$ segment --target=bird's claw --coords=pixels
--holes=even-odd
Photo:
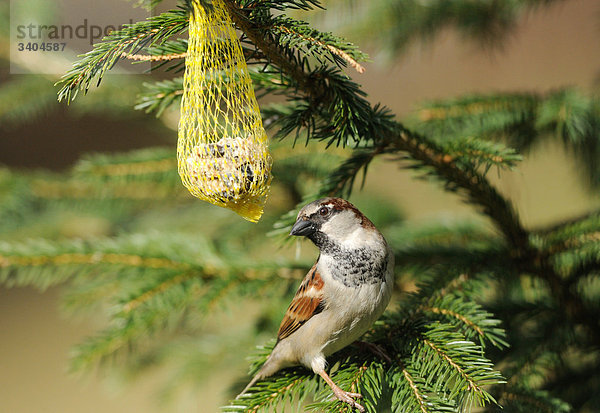
[[[359,399],[363,397],[362,395],[357,393],[347,392],[338,388],[334,390],[334,394],[338,400],[348,404],[353,408],[356,408],[359,412],[363,413],[365,412],[365,408],[354,400],[355,397]]]

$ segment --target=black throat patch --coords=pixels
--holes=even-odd
[[[318,231],[310,237],[320,250],[322,255],[330,256],[337,264],[330,269],[333,278],[341,282],[346,286],[355,288],[361,285],[368,284],[375,284],[385,281],[385,274],[387,270],[387,260],[388,262],[387,250],[376,250],[368,248],[360,248],[350,249],[344,248],[338,244],[333,242],[321,232]]]

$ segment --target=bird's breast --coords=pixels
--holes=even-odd
[[[388,253],[386,249],[359,248],[349,249],[339,248],[331,248],[326,254],[322,254],[319,260],[323,271],[327,272],[332,278],[350,288],[358,288],[364,285],[374,284],[378,284],[385,281],[386,274],[388,270]]]
[[[364,284],[359,288],[347,287],[340,283],[337,288],[333,285],[327,297],[328,312],[331,316],[329,331],[331,332],[327,341],[323,343],[322,351],[326,356],[335,352],[356,340],[366,332],[383,312],[391,297],[391,287],[389,282]]]

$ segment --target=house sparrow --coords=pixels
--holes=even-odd
[[[315,264],[304,278],[289,307],[280,326],[275,347],[263,366],[240,395],[244,394],[259,380],[272,375],[281,369],[296,365],[303,365],[321,376],[332,389],[336,398],[363,412],[364,408],[353,399],[363,397],[359,394],[344,391],[334,383],[325,371],[326,357],[352,343],[365,333],[383,312],[390,300],[393,284],[394,257],[384,238],[369,219],[348,201],[338,198],[323,198],[304,206],[300,211],[289,235],[308,237],[321,251]]]

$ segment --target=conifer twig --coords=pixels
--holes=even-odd
[[[477,325],[466,317],[458,312],[447,309],[436,307],[424,307],[423,310],[432,312],[438,314],[446,315],[457,319],[465,324],[475,331],[481,336],[485,335],[484,334],[483,330]]]
[[[422,413],[429,413],[426,407],[426,403],[423,396],[420,392],[413,379],[409,372],[404,368],[402,368],[402,373],[404,377],[407,381],[419,405],[419,407]]]
[[[284,56],[280,54],[276,43],[268,36],[266,36],[249,22],[245,13],[232,0],[224,0],[225,5],[233,22],[239,27],[253,44],[263,52],[265,56],[270,62],[279,67],[290,76],[294,79],[300,89],[309,91],[313,94],[317,94],[317,90],[312,90],[313,86],[305,74],[302,68],[292,62]]]
[[[123,51],[121,57],[131,60],[138,61],[166,61],[185,58],[187,55],[187,53],[180,53],[164,55],[153,55],[133,54],[129,54]]]
[[[316,44],[329,50],[333,54],[337,55],[345,61],[353,68],[359,73],[362,74],[365,72],[365,68],[361,65],[347,53],[340,49],[309,36],[302,35],[293,31],[289,28],[284,26],[274,26],[273,28],[280,30],[285,33],[293,34],[310,42]]]
[[[76,253],[59,254],[54,256],[46,255],[42,255],[36,256],[0,255],[0,267],[17,266],[29,267],[30,266],[87,264],[91,265],[99,263],[158,269],[174,269],[189,268],[187,264],[178,262],[164,258],[150,257],[144,257],[139,255],[107,253],[101,253],[97,252],[88,254]]]

